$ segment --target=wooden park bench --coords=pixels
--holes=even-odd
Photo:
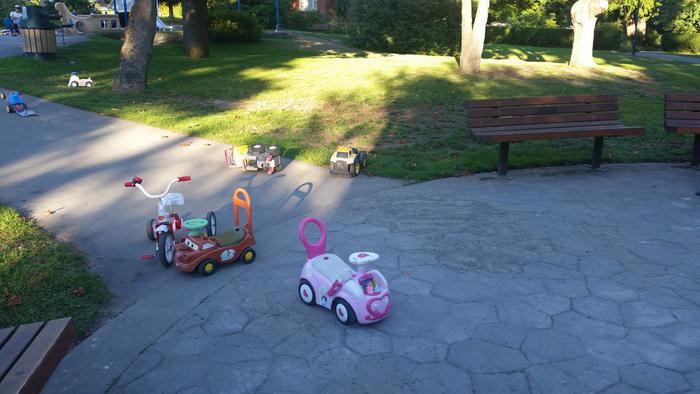
[[[331,27],[330,28],[330,24],[324,23],[322,23],[312,24],[311,29],[313,31],[329,31]]]
[[[665,98],[665,112],[664,121],[666,131],[671,133],[686,134],[694,134],[694,140],[691,163],[692,167],[700,165],[700,94],[672,93],[674,94],[667,94]]]
[[[498,170],[499,175],[506,175],[508,166],[509,143],[538,140],[593,137],[594,141],[592,169],[600,169],[604,137],[642,135],[645,131],[643,127],[627,127],[620,124],[618,112],[618,97],[614,95],[582,95],[580,96],[548,96],[467,101],[466,105],[467,109],[467,125],[470,129],[472,139],[478,142],[498,143],[500,147]]]
[[[23,325],[16,327],[0,329],[0,393],[6,394],[23,393],[39,393],[48,380],[59,363],[66,354],[76,339],[76,332],[72,319],[65,318],[46,322],[41,322]]]

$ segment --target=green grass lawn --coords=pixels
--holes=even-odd
[[[3,241],[0,245],[0,328],[33,322],[73,316],[79,336],[84,336],[100,316],[102,307],[106,304],[110,296],[106,286],[99,276],[88,271],[85,257],[80,253],[66,244],[54,239],[30,220],[22,217],[13,209],[0,205],[0,237]]]
[[[463,107],[465,99],[522,96],[597,93],[621,94],[621,117],[625,124],[646,126],[649,132],[642,138],[607,139],[603,158],[610,162],[684,161],[690,157],[691,139],[667,134],[663,131],[663,94],[668,91],[700,91],[700,65],[667,63],[610,52],[595,52],[601,66],[593,70],[580,70],[566,66],[570,50],[489,45],[485,50],[481,76],[473,77],[459,76],[454,58],[379,54],[357,51],[338,45],[317,45],[286,39],[272,39],[249,45],[211,45],[211,58],[200,60],[183,58],[180,43],[156,47],[149,72],[149,91],[141,94],[117,94],[109,89],[118,64],[120,41],[94,37],[90,42],[60,50],[58,59],[49,63],[35,62],[21,57],[0,60],[0,86],[15,89],[80,108],[233,144],[258,142],[281,144],[286,156],[325,166],[334,147],[350,143],[370,150],[368,173],[404,179],[424,180],[496,169],[497,146],[469,143]],[[511,149],[511,168],[588,163],[591,156],[592,138],[515,144]],[[70,89],[65,86],[71,71],[79,71],[84,76],[92,76],[97,85],[92,89]]]

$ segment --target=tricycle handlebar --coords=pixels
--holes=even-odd
[[[173,179],[170,181],[164,192],[158,195],[153,195],[147,192],[141,185],[143,179],[139,177],[133,177],[131,182],[125,182],[124,185],[126,187],[135,187],[139,189],[146,197],[155,199],[160,198],[168,194],[171,188],[175,183],[188,181],[191,180],[191,176],[182,176]]]

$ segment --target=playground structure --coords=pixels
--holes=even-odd
[[[64,3],[58,2],[54,6],[61,16],[61,21],[64,26],[71,26],[65,28],[68,33],[76,33],[81,34],[107,32],[119,32],[123,30],[128,22],[128,15],[134,0],[128,0],[124,1],[118,0],[109,4],[108,9],[115,9],[115,14],[102,14],[76,15],[70,12],[68,8]],[[165,24],[158,16],[156,19],[156,26],[158,31],[173,31],[172,27]]]

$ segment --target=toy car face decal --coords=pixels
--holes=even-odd
[[[191,240],[190,239],[186,239],[185,242],[186,246],[195,251],[199,250],[199,248],[197,244]]]
[[[235,256],[235,250],[231,249],[228,249],[221,253],[220,258],[221,261],[227,261],[232,260]]]

